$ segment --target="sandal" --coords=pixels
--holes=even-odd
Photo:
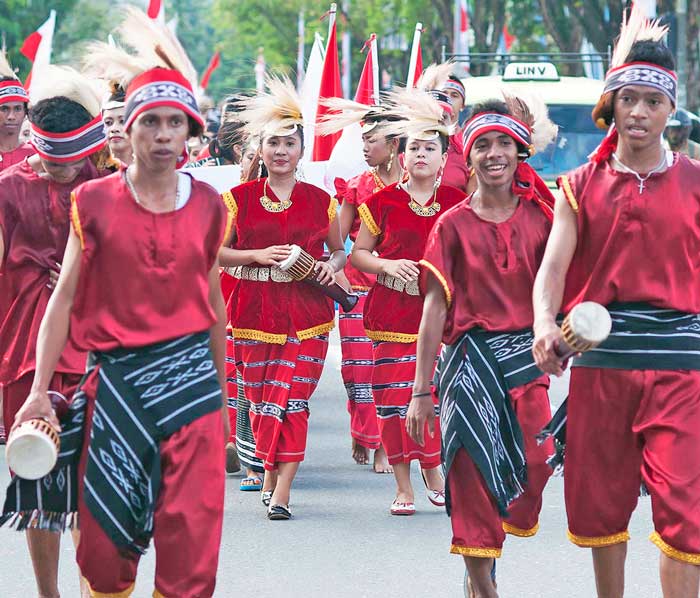
[[[399,502],[396,498],[392,503],[390,510],[391,515],[404,516],[409,516],[414,515],[416,511],[414,502]]]
[[[288,505],[269,505],[267,516],[269,520],[287,520],[291,519],[292,515]]]
[[[263,481],[259,476],[247,476],[242,479],[239,487],[240,491],[259,491],[262,489]]]
[[[261,501],[264,506],[269,507],[270,503],[274,490],[273,488],[272,490],[266,491],[262,491],[261,496]]]

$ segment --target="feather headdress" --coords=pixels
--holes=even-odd
[[[450,75],[454,66],[453,62],[450,61],[439,64],[431,64],[424,70],[417,82],[416,86],[418,89],[426,91],[431,90],[442,90]]]
[[[331,135],[347,127],[360,123],[363,134],[380,130],[384,120],[388,120],[385,107],[378,105],[371,106],[343,98],[326,98],[320,102],[331,110],[322,117],[322,122],[316,126],[316,133],[323,135]]]
[[[501,89],[504,100],[511,114],[530,128],[531,134],[531,144],[534,152],[541,152],[557,138],[558,126],[552,122],[549,118],[547,105],[539,95],[520,92],[516,95],[508,89]]]
[[[429,92],[414,88],[401,88],[388,93],[386,116],[397,120],[388,120],[383,129],[384,134],[388,136],[409,137],[421,140],[433,140],[441,136],[449,137],[453,132],[453,127],[445,123],[445,112],[440,102]]]
[[[43,100],[60,96],[65,97],[83,106],[92,117],[100,115],[100,94],[95,83],[71,67],[54,65],[47,65],[37,69],[32,78],[32,83],[29,94],[30,102],[34,105]]]
[[[245,130],[249,135],[270,136],[287,136],[293,134],[304,125],[301,104],[301,99],[290,79],[285,76],[267,76],[266,81],[267,90],[252,97],[241,97],[238,105],[243,109],[236,114],[236,118],[244,123]]]
[[[12,68],[4,51],[0,50],[0,77],[7,77],[19,80],[13,68]]]
[[[84,65],[87,72],[108,80],[117,82],[125,88],[132,79],[147,70],[160,67],[180,72],[190,84],[193,90],[197,88],[197,74],[187,54],[177,38],[165,24],[150,18],[140,10],[127,6],[125,10],[126,16],[116,31],[120,46],[97,41],[88,44],[84,61]]]

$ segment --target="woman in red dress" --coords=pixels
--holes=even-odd
[[[317,279],[324,285],[335,282],[335,273],[345,266],[345,258],[336,214],[337,202],[321,189],[296,179],[295,172],[303,153],[303,123],[299,98],[288,79],[269,79],[269,92],[243,102],[246,109],[239,114],[248,131],[260,137],[259,177],[224,193],[223,198],[235,223],[230,248],[222,250],[221,260],[239,280],[229,300],[229,316],[233,330],[236,365],[242,376],[246,397],[251,403],[250,414],[257,456],[264,461],[265,473],[262,500],[268,507],[268,519],[277,520],[290,519],[289,501],[292,483],[305,453],[309,411],[308,403],[321,375],[328,346],[328,334],[334,325],[334,306],[330,299],[306,283],[293,281],[290,275],[279,268],[280,263],[291,256],[291,243],[299,246],[317,260],[321,259],[326,244],[331,254],[327,262],[316,262]]]
[[[341,373],[347,393],[353,458],[359,464],[369,464],[369,451],[374,450],[373,468],[376,473],[393,473],[380,440],[377,416],[371,389],[373,365],[372,341],[366,337],[363,322],[364,305],[369,291],[375,281],[375,276],[361,272],[348,263],[344,270],[345,282],[359,297],[358,303],[349,313],[339,312],[339,327],[342,354]],[[338,198],[342,201],[339,216],[342,238],[355,242],[360,226],[358,207],[373,194],[400,180],[402,170],[399,157],[403,150],[403,140],[398,137],[387,137],[382,133],[387,117],[382,106],[369,106],[348,100],[335,99],[326,101],[332,111],[320,128],[320,133],[331,134],[355,124],[361,125],[364,157],[371,169],[346,181],[336,178],[335,183]]]
[[[407,119],[387,124],[386,134],[406,136],[405,164],[408,174],[406,182],[391,185],[371,196],[358,209],[362,222],[352,256],[352,264],[363,272],[377,275],[377,282],[370,292],[365,305],[364,322],[367,336],[374,341],[373,395],[378,414],[381,439],[396,478],[397,490],[391,509],[393,515],[411,515],[415,513],[414,493],[410,480],[410,462],[419,459],[430,501],[437,506],[444,506],[444,481],[440,472],[440,435],[431,436],[423,447],[410,440],[405,427],[406,411],[411,398],[411,388],[415,374],[417,333],[422,310],[422,299],[418,289],[419,263],[430,232],[439,215],[464,199],[464,194],[455,188],[437,185],[438,173],[445,163],[449,132],[443,123],[443,109],[431,94],[422,91],[410,90],[393,94],[394,108],[389,111]]]

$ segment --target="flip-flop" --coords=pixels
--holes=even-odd
[[[259,476],[247,476],[241,480],[239,487],[240,491],[259,491],[262,489],[263,481]]]
[[[426,495],[429,501],[434,505],[438,507],[445,507],[446,501],[445,494],[445,490],[435,490],[430,488],[425,475],[421,468],[421,474],[426,490]]]
[[[390,514],[398,516],[410,516],[414,515],[416,511],[414,502],[401,502],[394,500],[390,508]]]

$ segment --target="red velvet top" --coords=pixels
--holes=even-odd
[[[36,153],[35,149],[28,143],[23,143],[13,150],[8,152],[0,152],[0,173],[6,170],[10,167],[21,162],[26,158]]]
[[[548,219],[535,202],[521,200],[512,216],[504,222],[497,223],[482,220],[470,206],[471,197],[441,216],[432,231],[422,261],[421,288],[424,292],[428,273],[432,272],[444,288],[448,308],[443,337],[443,343],[452,344],[475,325],[489,331],[515,331],[530,327],[533,323],[532,292],[535,277],[543,256],[551,225]]]
[[[331,223],[337,227],[337,201],[324,191],[308,183],[298,181],[290,197],[292,204],[288,209],[275,213],[267,211],[261,203],[265,179],[255,180],[238,186],[223,194],[223,198],[235,220],[236,239],[233,249],[259,249],[278,244],[297,244],[316,259],[321,259]],[[333,328],[335,315],[333,301],[306,282],[291,282],[257,281],[241,279],[234,288],[229,301],[229,316],[235,338],[251,339],[276,344],[285,344],[287,337],[296,337],[302,340],[329,332]],[[268,185],[266,195],[274,201],[278,200]],[[260,264],[251,264],[253,268]]]
[[[564,312],[582,301],[595,301],[605,305],[615,302],[647,302],[658,307],[674,309],[690,313],[700,313],[700,164],[683,155],[675,154],[673,165],[664,172],[652,175],[646,182],[644,191],[639,194],[639,183],[634,175],[613,170],[607,162],[600,165],[587,163],[557,181],[577,214],[578,244],[568,272],[564,297]]]
[[[409,207],[409,194],[395,183],[373,195],[359,209],[361,218],[368,230],[378,238],[375,250],[382,259],[409,259],[417,262],[422,258],[431,229],[442,214],[463,200],[466,196],[454,187],[440,186],[437,190],[436,198],[441,210],[433,216],[420,216]],[[423,298],[419,295],[412,295],[394,290],[377,283],[369,293],[364,310],[364,323],[367,334],[371,340],[410,343],[416,341],[422,312]]]
[[[454,135],[450,137],[447,153],[447,160],[443,171],[441,184],[454,187],[466,193],[470,174],[464,158],[462,154],[462,146],[461,141],[458,136]]]
[[[372,195],[386,186],[379,176],[369,170],[352,178],[345,184],[339,184],[336,178],[336,188],[339,197],[342,201],[357,207],[363,203]],[[375,284],[376,276],[358,271],[348,260],[344,271],[354,290],[367,291]],[[361,220],[358,212],[356,211],[355,218],[349,234],[350,239],[354,242],[357,237]]]
[[[62,261],[70,229],[70,193],[76,186],[100,175],[89,159],[76,179],[71,184],[59,184],[45,177],[38,176],[25,159],[0,175],[0,227],[5,247],[0,288],[4,296],[0,308],[0,383],[7,384],[34,370],[36,343],[40,323],[52,292],[47,287],[50,269]],[[86,355],[78,349],[71,335],[56,368],[56,372],[80,374],[85,371]]]
[[[79,284],[75,299],[71,326],[76,343],[86,351],[108,351],[120,347],[139,347],[207,330],[216,322],[216,316],[209,302],[209,273],[215,262],[227,228],[227,213],[216,191],[207,184],[193,179],[189,201],[177,211],[154,213],[137,204],[127,187],[123,169],[109,177],[83,185],[75,191],[72,212],[73,225],[83,246]]]

